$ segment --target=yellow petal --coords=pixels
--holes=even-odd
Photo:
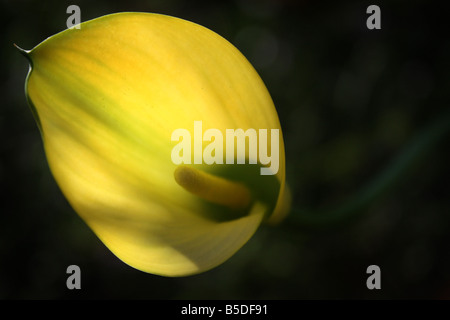
[[[81,24],[81,29],[66,30],[49,38],[27,53],[33,64],[26,84],[28,98],[39,124],[49,165],[58,184],[72,206],[111,251],[126,263],[145,272],[169,276],[181,276],[202,272],[218,265],[234,254],[252,236],[262,220],[273,212],[281,212],[285,182],[284,146],[278,117],[267,89],[254,69],[236,48],[212,31],[191,22],[163,15],[143,13],[121,13],[102,17]],[[250,191],[252,199],[247,207],[236,209],[189,191],[173,178],[177,167],[172,161],[171,154],[174,143],[171,139],[172,132],[178,128],[193,129],[194,121],[202,121],[204,131],[212,127],[223,132],[227,129],[280,129],[279,170],[275,176],[260,176],[258,170],[248,169],[251,165],[200,165],[198,169],[241,184]]]

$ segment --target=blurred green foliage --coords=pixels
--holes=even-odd
[[[271,93],[280,116],[287,149],[287,179],[293,191],[295,215],[303,208],[319,209],[325,206],[337,206],[354,194],[383,168],[419,130],[449,108],[449,70],[450,42],[443,32],[446,19],[444,10],[425,1],[378,1],[382,14],[382,30],[370,31],[366,27],[368,1],[339,1],[239,0],[223,2],[173,0],[85,1],[1,0],[0,4],[1,42],[0,180],[2,201],[0,207],[0,299],[114,298],[138,299],[367,299],[450,298],[450,243],[449,166],[448,137],[418,160],[397,185],[360,214],[358,219],[327,229],[305,230],[289,220],[277,228],[262,226],[254,237],[231,259],[219,267],[203,274],[185,278],[165,278],[143,273],[127,266],[110,253],[69,206],[54,181],[47,165],[38,129],[27,105],[23,89],[28,65],[12,44],[29,49],[66,27],[66,7],[71,4],[80,5],[82,21],[118,11],[141,11],[163,13],[193,21],[214,30],[237,46],[255,66]],[[83,289],[70,291],[66,287],[66,267],[73,263],[81,267]],[[366,268],[372,264],[380,265],[382,275],[382,289],[371,291],[366,288]]]

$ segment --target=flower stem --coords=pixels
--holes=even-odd
[[[364,213],[371,204],[388,190],[403,177],[408,170],[422,157],[444,137],[450,132],[450,111],[446,112],[412,138],[386,168],[356,194],[345,202],[340,206],[336,208],[315,211],[309,210],[300,210],[293,208],[292,212],[287,220],[291,222],[306,228],[320,228],[329,227],[356,217]]]

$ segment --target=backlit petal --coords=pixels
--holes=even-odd
[[[265,217],[281,210],[285,181],[284,147],[279,120],[268,91],[254,69],[236,48],[212,31],[191,22],[163,15],[140,13],[121,13],[102,17],[81,24],[81,29],[67,30],[47,39],[28,53],[32,66],[27,82],[28,100],[36,112],[49,165],[58,184],[72,206],[112,252],[129,265],[146,272],[169,276],[181,276],[202,272],[218,265],[227,259],[248,241]],[[180,127],[193,131],[194,121],[202,121],[204,131],[210,128],[220,129],[223,133],[227,129],[280,129],[279,171],[273,176],[244,175],[242,180],[255,197],[245,212],[234,215],[232,208],[208,202],[189,192],[175,181],[174,174],[177,167],[171,160],[171,151],[175,144],[171,139],[172,132]],[[230,178],[218,164],[199,169]],[[221,219],[213,217],[216,211],[223,215]]]

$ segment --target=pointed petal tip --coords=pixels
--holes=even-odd
[[[31,63],[31,59],[29,55],[29,53],[32,51],[28,50],[27,50],[20,48],[17,44],[13,43],[14,47],[17,48],[20,53]]]

